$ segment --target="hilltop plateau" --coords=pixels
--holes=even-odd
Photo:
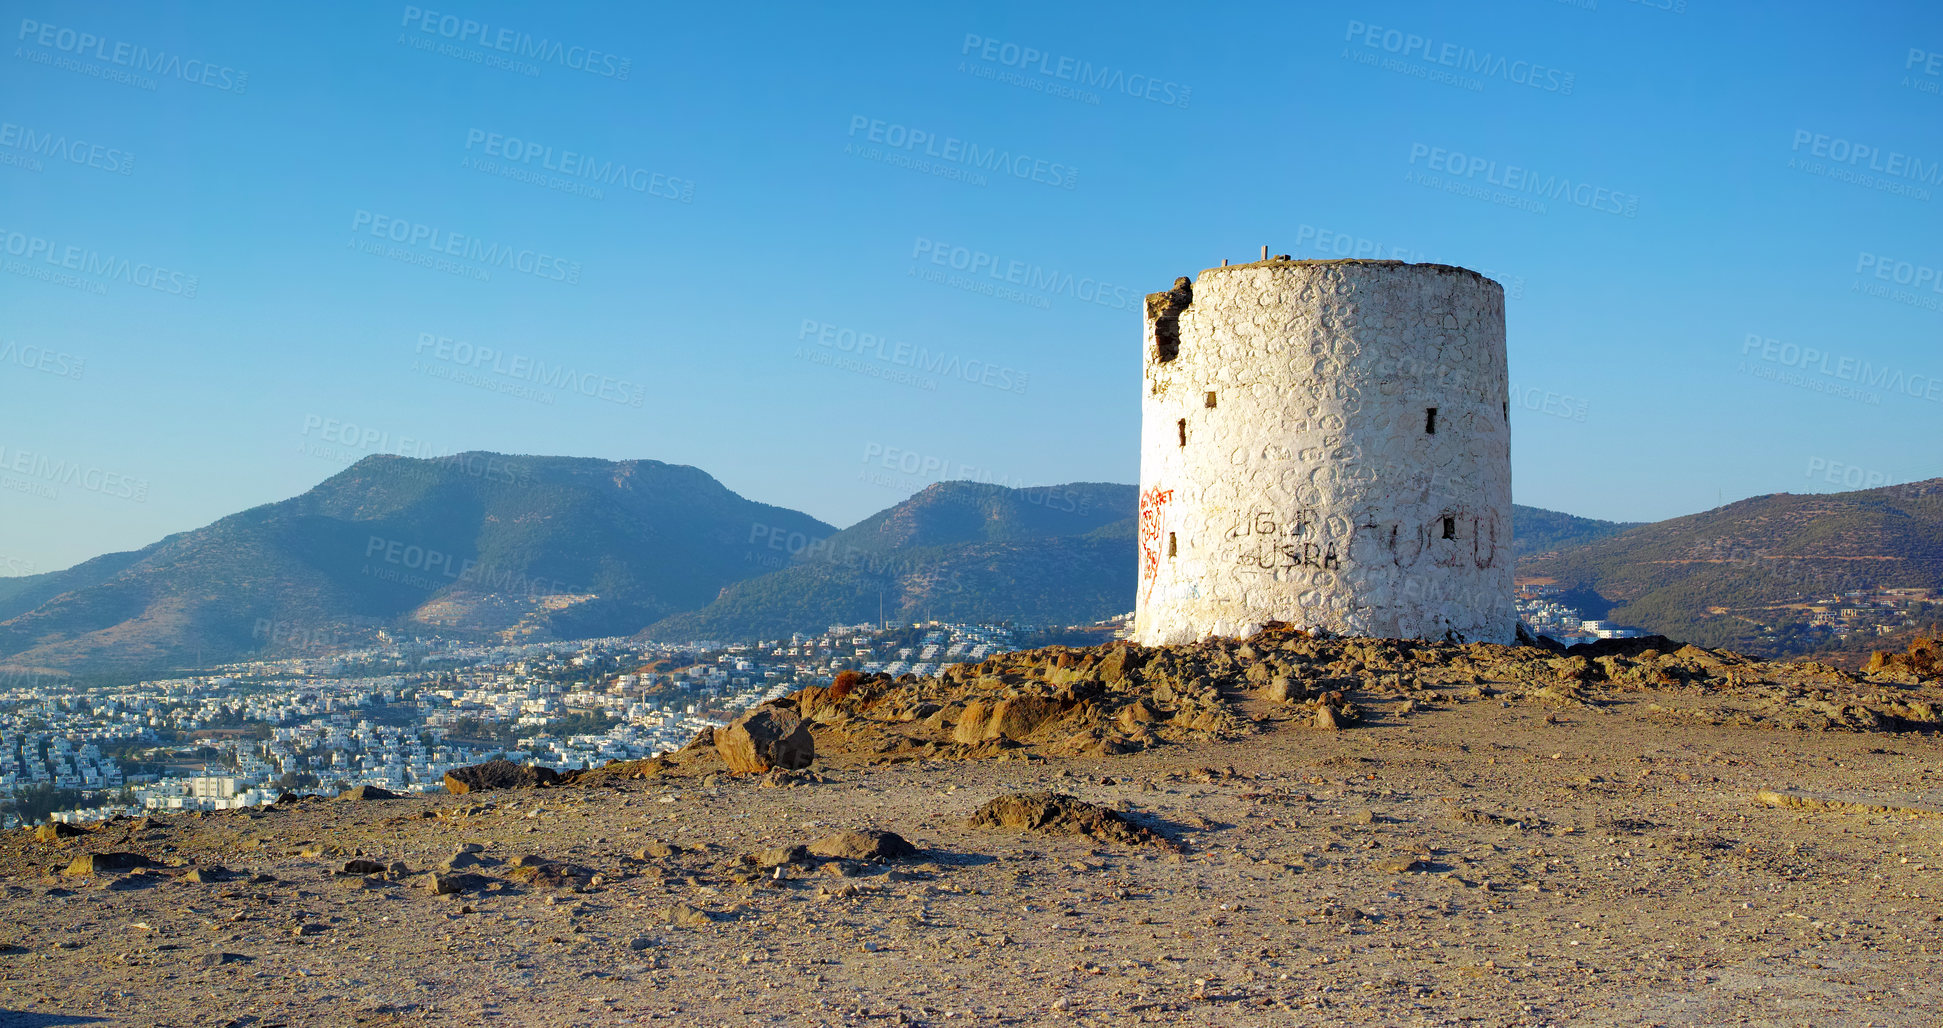
[[[1122,1024],[1929,1024],[1943,990],[1937,983],[1943,697],[1932,644],[1863,674],[1645,639],[1573,650],[1319,638],[1275,631],[1251,640],[1169,648],[1057,648],[1001,656],[936,679],[851,678],[791,695],[673,755],[560,775],[455,773],[466,793],[390,799],[373,790],[246,811],[120,819],[91,830],[20,830],[0,838],[0,881],[9,914],[0,942],[0,1023],[141,1025]],[[776,767],[735,774],[748,738]]]

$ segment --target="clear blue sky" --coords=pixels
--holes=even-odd
[[[1943,18],[1936,5],[1507,0],[1481,4],[853,5],[843,14],[803,5],[271,4],[10,4],[0,82],[0,574],[51,570],[296,494],[370,452],[496,451],[653,459],[698,465],[741,493],[847,525],[944,476],[1027,484],[1137,478],[1139,296],[1229,257],[1371,255],[1469,265],[1507,284],[1517,500],[1592,517],[1657,520],[1763,492],[1826,490],[1943,475],[1943,294],[1934,285],[1943,257]]]

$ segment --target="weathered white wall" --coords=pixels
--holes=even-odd
[[[1473,271],[1440,265],[1379,261],[1270,261],[1204,270],[1192,286],[1192,302],[1178,315],[1179,356],[1160,362],[1152,301],[1145,330],[1141,459],[1140,573],[1135,635],[1144,644],[1165,644],[1251,634],[1271,619],[1345,635],[1506,642],[1514,639],[1507,372],[1502,288]],[[1426,408],[1438,408],[1435,434],[1426,432]]]

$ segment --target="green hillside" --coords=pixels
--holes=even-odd
[[[1520,505],[1513,505],[1513,551],[1514,557],[1572,548],[1613,536],[1644,524],[1636,522],[1617,522],[1579,517],[1545,509]]]
[[[1849,493],[1759,496],[1702,513],[1646,525],[1577,548],[1520,560],[1520,576],[1553,578],[1580,612],[1641,626],[1668,636],[1708,646],[1727,646],[1762,653],[1802,652],[1814,645],[1799,625],[1807,616],[1799,606],[1806,598],[1880,588],[1943,589],[1943,478],[1924,482]]]

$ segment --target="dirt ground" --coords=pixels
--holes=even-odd
[[[1739,714],[1733,692],[1670,685],[1581,698],[1453,687],[1438,701],[1353,695],[1363,721],[1331,732],[1242,695],[1235,706],[1260,729],[1246,738],[1165,744],[1118,756],[872,762],[835,756],[792,784],[694,769],[605,785],[364,801],[320,800],[261,810],[122,821],[88,835],[45,842],[22,830],[0,838],[0,1025],[1002,1025],[1935,1025],[1942,1002],[1943,739],[1929,730],[1812,730]],[[1162,842],[1127,846],[1060,834],[972,828],[967,819],[987,799],[1037,789],[1074,795],[1160,831]],[[900,833],[921,852],[882,864],[808,858],[780,849],[867,827]],[[70,874],[77,855],[134,852],[156,866]]]

